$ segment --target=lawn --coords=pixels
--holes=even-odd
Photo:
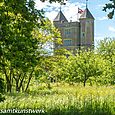
[[[79,84],[69,85],[70,84],[60,83],[53,83],[55,84],[51,84],[51,89],[49,89],[43,84],[35,85],[31,85],[29,90],[28,93],[17,93],[7,94],[6,99],[5,101],[0,103],[0,109],[2,110],[6,110],[10,109],[11,110],[15,109],[20,110],[26,110],[26,112],[30,110],[35,110],[39,112],[36,114],[53,115],[115,115],[115,87],[113,86],[88,86],[84,87]],[[28,115],[30,113],[26,114]]]

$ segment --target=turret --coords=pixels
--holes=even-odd
[[[53,22],[68,22],[68,21],[64,15],[61,10],[60,10],[56,17],[55,18]]]
[[[58,27],[59,32],[60,30],[61,36],[63,38],[64,38],[64,37],[65,33],[64,35],[65,29],[64,24],[65,26],[68,22],[68,21],[64,15],[61,10],[61,7],[59,12],[53,21],[54,24],[57,29]],[[60,46],[58,44],[54,44],[55,49],[56,48]],[[63,42],[65,41],[62,39],[62,43]],[[61,46],[63,46],[62,44]]]
[[[80,19],[80,41],[81,39],[80,43],[82,47],[83,46],[90,48],[93,46],[94,46],[94,17],[93,16],[87,7],[86,8],[80,17],[79,21]]]

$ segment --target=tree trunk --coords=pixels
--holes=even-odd
[[[34,71],[35,70],[33,70],[30,75],[28,81],[25,91],[26,92],[29,86],[30,80],[31,82],[32,75]]]
[[[85,74],[84,82],[83,83],[85,88],[86,84],[86,80],[87,82],[86,76]]]
[[[19,81],[17,79],[16,81],[16,92],[20,92],[18,85]]]
[[[24,74],[21,80],[21,75],[23,74],[16,75],[18,76],[17,79],[14,75],[13,78],[15,79],[16,85],[16,91],[19,92],[20,92],[20,88],[21,89],[24,78],[25,75]],[[19,83],[20,80],[20,85]]]
[[[7,81],[6,84],[7,82],[6,86],[7,84],[7,92],[10,92],[11,94],[12,88],[12,84],[11,86],[10,82]]]
[[[25,79],[25,75],[24,73],[23,77],[20,82],[19,91],[23,85],[24,77]]]
[[[6,78],[6,82],[7,88],[6,86],[7,90],[6,88],[7,92],[11,92],[12,88],[12,86],[11,81],[10,81],[6,72],[6,69],[4,67],[4,73]]]

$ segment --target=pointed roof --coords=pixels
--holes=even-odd
[[[61,10],[60,10],[58,14],[54,20],[54,21],[63,22],[61,21],[67,22],[68,22],[68,21],[64,15]]]
[[[89,18],[90,19],[94,19],[93,15],[91,13],[88,8],[86,8],[80,17],[80,19]]]

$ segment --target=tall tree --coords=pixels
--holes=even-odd
[[[76,80],[80,80],[78,81],[83,82],[84,87],[85,86],[87,81],[92,78],[96,79],[98,77],[102,74],[103,70],[100,68],[103,68],[104,64],[103,63],[102,65],[103,61],[98,55],[94,54],[94,52],[90,51],[84,51],[86,52],[81,52],[81,53],[76,55],[76,57],[74,57],[73,64],[72,64],[75,69],[74,68],[75,72],[74,72],[76,75]]]
[[[24,81],[27,80],[26,83],[25,90],[27,90],[30,82],[33,75],[34,69],[38,63],[40,58],[43,53],[43,47],[45,42],[55,40],[51,38],[55,38],[59,37],[59,35],[56,30],[47,19],[44,18],[44,13],[42,10],[38,10],[35,8],[35,4],[34,0],[18,0],[20,1],[14,0],[5,0],[1,2],[0,3],[0,16],[1,14],[0,21],[0,28],[1,26],[0,33],[0,67],[2,71],[3,74],[5,75],[7,87],[7,91],[11,91],[14,82],[16,87],[16,91],[20,91],[20,88],[24,86],[23,85]]]

